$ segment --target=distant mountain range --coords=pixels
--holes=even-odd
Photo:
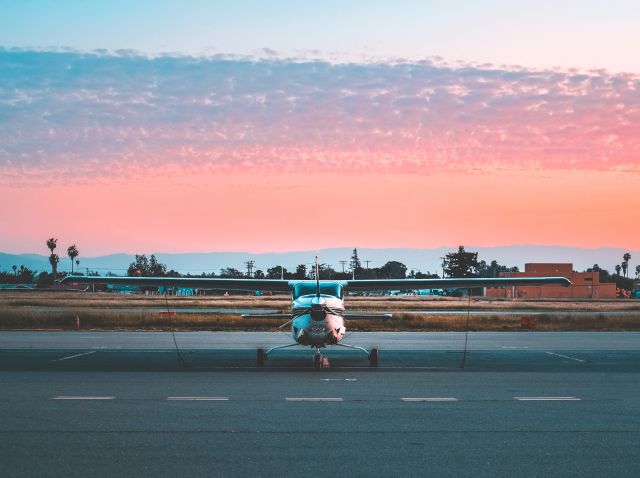
[[[264,271],[273,266],[282,265],[289,270],[294,270],[297,265],[303,263],[311,265],[317,252],[322,263],[326,263],[339,271],[343,270],[340,261],[349,261],[353,248],[332,248],[316,251],[300,251],[280,253],[219,252],[201,253],[154,253],[159,261],[165,263],[168,268],[183,273],[219,272],[221,268],[230,267],[246,271],[245,261],[255,260],[254,270],[260,269]],[[466,251],[479,251],[479,259],[488,262],[495,259],[501,264],[509,266],[518,266],[522,271],[526,262],[569,262],[574,264],[574,269],[580,271],[597,264],[602,268],[613,271],[616,264],[621,264],[623,253],[628,252],[632,255],[629,275],[634,276],[635,264],[640,263],[640,251],[628,250],[617,248],[597,248],[593,249],[573,247],[555,246],[518,245],[514,246],[486,247],[465,246]],[[378,267],[391,260],[402,262],[410,269],[441,274],[442,256],[449,252],[457,250],[457,247],[442,247],[433,249],[387,248],[379,249],[357,248],[363,268],[369,260],[369,267]],[[80,257],[80,269],[85,272],[87,268],[103,275],[109,272],[124,276],[129,265],[134,259],[134,255],[121,253],[95,257]],[[47,255],[30,254],[9,254],[0,252],[0,270],[11,270],[13,265],[23,265],[37,271],[49,271],[50,267]],[[61,255],[59,271],[70,271],[71,265],[69,258]]]

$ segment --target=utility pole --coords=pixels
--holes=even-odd
[[[252,274],[255,261],[253,260],[249,260],[244,263],[246,265],[247,269],[247,275],[249,278],[252,277]]]
[[[440,258],[442,261],[442,278],[445,278],[445,257],[440,257]]]
[[[342,272],[344,275],[345,271],[345,267],[348,262],[349,261],[343,260],[341,260],[339,261],[342,266]]]
[[[369,269],[369,263],[373,261],[370,260],[365,260],[361,261],[366,263],[366,269]]]

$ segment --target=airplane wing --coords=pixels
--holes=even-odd
[[[564,277],[520,277],[516,278],[504,277],[499,278],[461,278],[439,279],[393,279],[371,280],[352,280],[340,281],[342,286],[347,290],[356,291],[406,290],[427,289],[452,289],[488,287],[523,286],[531,286],[554,285],[567,286],[571,285],[571,281]]]
[[[264,279],[238,279],[216,278],[178,277],[108,277],[86,276],[68,276],[62,280],[62,283],[95,284],[103,284],[137,286],[168,287],[211,289],[230,291],[254,291],[258,290],[265,291],[284,292],[289,293],[292,287],[291,283],[297,281]]]

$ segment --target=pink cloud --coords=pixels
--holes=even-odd
[[[226,58],[159,57],[154,59],[132,55],[94,55],[0,50],[3,86],[0,90],[0,170],[5,181],[24,184],[87,178],[133,177],[170,167],[217,172],[259,171],[273,173],[297,173],[341,170],[348,173],[404,173],[431,174],[444,171],[543,170],[640,171],[640,80],[636,75],[593,72],[507,69],[436,63],[334,64],[316,61],[251,60]]]

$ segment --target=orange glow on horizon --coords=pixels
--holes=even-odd
[[[151,179],[102,181],[92,184],[4,187],[0,195],[0,214],[3,218],[3,243],[0,249],[6,252],[42,252],[44,238],[54,235],[65,244],[75,242],[86,256],[118,252],[191,252],[236,251],[260,252],[302,250],[344,246],[371,247],[433,247],[463,244],[485,246],[521,244],[640,248],[640,224],[630,219],[629,205],[634,203],[638,175],[609,172],[571,171],[506,171],[476,174],[391,175],[373,174],[266,175],[202,174],[175,170]]]

